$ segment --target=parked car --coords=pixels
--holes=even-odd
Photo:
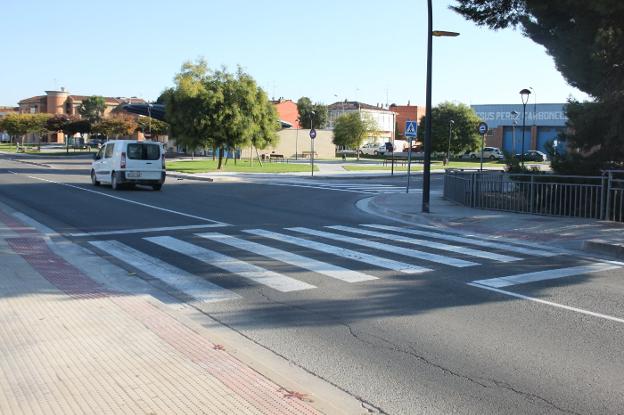
[[[500,160],[504,159],[504,155],[500,149],[495,147],[483,147],[483,158],[491,160]],[[475,160],[481,158],[481,153],[480,149],[472,152],[467,151],[460,157],[463,159],[471,159]]]
[[[359,151],[360,155],[382,155],[386,152],[386,148],[385,144],[382,143],[382,144],[374,142],[370,142],[361,146],[358,151]]]
[[[548,160],[548,156],[544,153],[540,151],[536,150],[528,150],[528,151],[524,153],[523,161],[546,161]],[[522,155],[518,154],[517,153],[514,157],[520,160],[521,156]]]
[[[115,191],[124,184],[132,185],[150,185],[155,190],[161,189],[166,177],[164,149],[160,143],[131,140],[114,140],[108,142],[95,154],[90,174],[93,185],[98,186],[102,183],[109,184]]]

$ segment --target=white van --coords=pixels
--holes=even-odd
[[[378,155],[383,154],[387,151],[386,150],[385,144],[381,143],[373,142],[369,142],[362,145],[359,149],[360,156],[361,155]]]
[[[150,186],[155,190],[161,189],[166,177],[164,149],[161,144],[156,142],[129,140],[115,140],[106,142],[94,157],[90,174],[93,185],[97,186],[101,183],[110,184],[115,191],[122,185],[126,184],[133,186],[137,184]]]

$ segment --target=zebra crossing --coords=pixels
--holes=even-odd
[[[364,183],[316,183],[297,181],[295,182],[284,182],[280,183],[274,182],[270,183],[273,185],[297,187],[306,188],[326,190],[344,192],[364,194],[370,194],[374,195],[388,193],[401,193],[406,191],[405,186],[400,186],[388,184]],[[415,192],[418,192],[418,189],[411,189]]]
[[[208,303],[242,299],[237,293],[143,251],[153,246],[184,258],[184,263],[192,262],[199,265],[209,273],[215,269],[224,272],[219,274],[219,278],[243,278],[251,283],[284,293],[304,291],[318,288],[310,282],[295,278],[300,272],[285,273],[271,264],[285,264],[296,270],[313,273],[338,283],[355,284],[378,280],[387,271],[408,275],[418,275],[446,269],[467,269],[497,263],[513,263],[534,258],[547,258],[564,253],[532,243],[515,241],[495,241],[487,236],[465,236],[445,233],[422,226],[402,227],[378,224],[362,224],[357,226],[329,225],[320,228],[294,227],[278,229],[244,229],[225,232],[192,232],[193,242],[186,241],[186,235],[176,237],[168,235],[138,237],[142,242],[139,249],[115,239],[87,241],[90,245],[130,267],[162,282],[197,301]],[[511,285],[513,281],[532,281],[569,276],[586,271],[609,269],[598,265],[572,268],[562,271],[529,274],[515,278],[507,277],[473,281],[482,285],[502,284]],[[359,264],[351,268],[344,263]],[[366,264],[366,270],[361,270],[361,264]]]

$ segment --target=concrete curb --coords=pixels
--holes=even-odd
[[[172,178],[191,180],[197,181],[214,182],[214,179],[207,177],[199,176],[188,174],[169,172],[167,172],[167,177],[174,177]]]
[[[603,240],[595,239],[593,240],[587,240],[583,242],[582,249],[589,252],[607,255],[620,259],[624,259],[624,244],[607,241]]]

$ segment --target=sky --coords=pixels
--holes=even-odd
[[[3,36],[0,52],[0,106],[17,104],[19,100],[63,87],[74,95],[134,96],[154,101],[164,89],[173,85],[173,79],[183,62],[204,57],[212,68],[242,66],[271,97],[297,100],[301,95],[326,104],[347,99],[373,104],[424,104],[426,90],[427,0],[317,0],[304,2],[295,0],[176,0],[77,1],[71,0],[4,0],[0,8]],[[520,102],[519,90],[532,87],[534,92],[530,99],[539,103],[562,103],[571,96],[582,101],[588,96],[567,84],[544,49],[513,29],[495,31],[477,26],[449,9],[453,0],[434,0],[433,29],[460,32],[459,38],[433,38],[433,105],[446,101],[470,104],[500,104]]]

